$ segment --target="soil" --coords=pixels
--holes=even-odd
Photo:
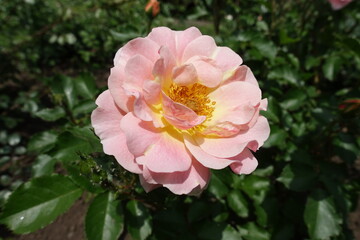
[[[354,237],[356,240],[360,240],[360,199],[359,197],[357,208],[355,211],[349,214],[349,228],[353,231]]]

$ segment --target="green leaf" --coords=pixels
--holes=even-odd
[[[291,110],[296,110],[302,106],[306,97],[306,95],[304,91],[299,89],[291,89],[290,91],[285,94],[284,98],[285,100],[280,104],[283,108],[293,111]]]
[[[79,159],[79,153],[91,153],[95,151],[99,151],[100,147],[99,148],[100,143],[91,130],[85,127],[86,128],[72,128],[68,130],[69,131],[64,133],[59,136],[55,150],[52,154],[53,157],[61,161],[71,161]]]
[[[249,213],[248,208],[248,204],[245,198],[240,191],[241,190],[234,190],[230,192],[227,197],[227,201],[229,206],[238,216],[243,217],[247,217]]]
[[[246,176],[246,177],[242,183],[242,188],[247,195],[257,203],[260,204],[264,199],[266,195],[266,192],[269,190],[270,184],[269,180],[265,178],[260,177],[253,175],[249,175],[251,176]]]
[[[229,190],[228,189],[228,188],[220,179],[216,174],[213,174],[209,185],[209,191],[213,194],[219,199],[227,195]]]
[[[334,78],[337,73],[340,69],[340,67],[342,63],[341,58],[336,55],[331,55],[326,59],[322,69],[325,77],[330,80],[334,80]]]
[[[277,48],[274,44],[274,43],[269,40],[265,40],[261,39],[262,40],[254,40],[252,43],[258,50],[261,55],[272,60],[274,59],[277,53]]]
[[[136,240],[141,240],[145,239],[151,234],[152,230],[152,221],[151,216],[147,208],[141,203],[135,200],[132,200],[127,203],[126,207],[127,213],[126,218],[127,224],[128,222],[127,228],[132,238]]]
[[[270,96],[268,99],[268,107],[267,111],[261,111],[261,114],[270,120],[274,121],[276,123],[280,122],[279,121],[279,117],[281,116],[281,112],[280,107],[276,99],[275,98]]]
[[[85,229],[86,235],[88,240],[114,240],[118,239],[124,227],[124,223],[123,212],[121,206],[121,202],[118,200],[116,200],[114,194],[110,192],[108,192],[97,196],[92,202],[87,212],[85,220]]]
[[[336,211],[332,198],[327,196],[322,190],[317,190],[311,194],[311,195],[307,200],[304,214],[304,218],[309,234],[312,239],[330,239],[330,237],[336,236],[340,234],[342,221],[337,212]]]
[[[0,222],[6,224],[15,234],[23,234],[35,231],[49,224],[57,218],[61,214],[71,207],[75,200],[81,196],[82,191],[67,177],[59,175],[53,175],[33,179],[17,188],[10,197],[4,206],[4,210],[0,217]]]
[[[64,76],[62,76],[63,89],[65,96],[66,101],[70,109],[73,109],[77,102],[76,91],[75,93],[74,83],[75,79],[72,79],[68,77]]]
[[[265,143],[263,147],[267,148],[268,147],[276,146],[280,147],[284,146],[284,143],[288,135],[286,131],[280,128],[276,125],[272,125],[271,127],[270,125],[271,131],[271,133],[269,137]]]
[[[243,237],[247,240],[269,240],[270,238],[270,234],[265,230],[261,228],[254,223],[252,222],[250,222],[243,226],[241,230]]]
[[[342,44],[350,50],[354,52],[359,58],[360,56],[360,41],[358,39],[354,38],[352,38],[348,37],[348,38],[341,39],[340,42]]]
[[[85,100],[76,105],[73,110],[74,115],[84,114],[91,113],[97,106],[94,100]]]
[[[240,232],[237,231],[232,227],[228,225],[227,225],[225,229],[222,234],[222,239],[225,240],[240,240],[242,239],[241,236]]]
[[[33,165],[32,166],[32,176],[35,177],[39,177],[44,175],[48,175],[52,173],[54,168],[55,162],[56,164],[56,159],[51,157],[51,156],[44,154],[40,154],[36,159]]]
[[[10,146],[14,146],[18,145],[21,141],[21,137],[20,134],[16,133],[11,134],[8,138],[8,143]]]
[[[78,138],[89,143],[93,149],[93,151],[102,152],[102,146],[98,138],[93,131],[92,131],[90,126],[86,126],[82,127],[73,127],[68,129],[67,131],[68,131],[73,135]]]
[[[28,145],[28,149],[31,153],[32,152],[40,153],[48,151],[53,148],[56,142],[58,134],[52,131],[43,131],[45,132],[38,133],[31,137],[31,138]]]
[[[280,80],[280,83],[285,84],[290,84],[297,85],[300,77],[297,71],[287,66],[284,66],[276,68],[269,73],[268,77],[269,79]]]
[[[206,221],[199,227],[198,232],[198,238],[196,239],[209,240],[240,240],[242,239],[240,233],[235,230],[234,228],[230,226],[225,223],[219,223],[208,221]]]
[[[286,29],[282,28],[281,28],[279,32],[279,37],[281,45],[282,44],[286,44],[293,43],[297,42],[301,40],[300,38],[293,38],[289,36]]]
[[[261,204],[256,202],[254,204],[255,209],[255,213],[257,217],[257,222],[260,226],[265,227],[269,225],[275,225],[278,219],[278,215],[279,211],[277,203],[277,199],[267,196],[266,197]]]
[[[310,70],[311,68],[319,66],[321,62],[321,58],[317,58],[313,56],[310,56],[306,58],[305,63],[305,68],[306,70]]]
[[[72,181],[83,189],[90,192],[95,193],[99,193],[104,192],[104,189],[97,183],[101,181],[102,180],[94,181],[94,177],[92,174],[91,176],[85,175],[81,172],[83,171],[82,166],[81,166],[75,162],[71,161],[73,162],[65,162],[64,166]],[[88,171],[92,170],[87,163],[83,163],[88,167],[89,167]],[[78,161],[82,161],[84,160],[80,160]]]
[[[59,106],[56,107],[51,109],[49,108],[43,109],[35,113],[34,115],[42,119],[43,120],[51,122],[55,121],[63,117],[65,117],[65,112],[63,108]]]
[[[93,99],[97,93],[99,91],[98,90],[95,83],[95,79],[88,73],[84,73],[78,77],[74,79],[75,86],[76,88],[76,92],[85,99]]]
[[[284,184],[286,188],[287,188],[294,191],[305,191],[309,189],[314,183],[317,175],[311,167],[301,164],[288,164],[283,170],[279,177],[276,180]]]

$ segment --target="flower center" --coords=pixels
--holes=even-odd
[[[189,87],[185,86],[179,86],[173,83],[172,83],[170,87],[168,92],[168,96],[174,101],[182,104],[188,107],[194,111],[198,115],[202,115],[207,117],[207,119],[211,118],[214,110],[215,101],[211,101],[208,96],[208,88],[200,84],[196,83]]]

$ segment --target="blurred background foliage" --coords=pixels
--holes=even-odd
[[[184,0],[160,1],[160,13],[155,17],[144,11],[146,0],[45,0],[2,0],[0,6],[0,145],[0,206],[2,210],[0,239],[12,238],[17,234],[34,232],[52,222],[82,196],[90,205],[85,215],[85,231],[88,239],[124,239],[127,235],[134,239],[244,239],[249,240],[326,239],[359,239],[360,205],[356,211],[360,190],[360,93],[360,1],[354,1],[340,11],[333,11],[327,1],[283,0]],[[100,142],[91,130],[89,118],[97,95],[104,89],[115,52],[130,39],[148,34],[150,27],[165,26],[180,30],[193,26],[214,37],[219,45],[227,46],[239,53],[258,79],[264,96],[269,100],[269,110],[262,113],[270,120],[271,136],[263,148],[255,154],[260,164],[254,174],[238,176],[227,169],[214,171],[208,189],[199,197],[175,196],[164,189],[158,189],[148,194],[144,193],[135,176],[121,169],[112,157],[104,156]],[[351,212],[357,216],[357,221],[349,217]]]

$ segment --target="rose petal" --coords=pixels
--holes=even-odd
[[[140,182],[144,189],[147,193],[159,187],[161,187],[161,185],[159,184],[152,184],[147,182],[142,175],[139,175],[139,178]]]
[[[170,29],[166,27],[156,27],[158,28],[153,28],[152,30],[147,37],[148,38],[155,42],[160,46],[166,46],[174,56],[176,53],[176,47],[175,36],[175,32]]]
[[[252,72],[250,68],[245,65],[243,65],[236,68],[229,77],[224,80],[223,85],[224,85],[228,83],[236,81],[241,81],[248,82],[258,87],[258,83]]]
[[[239,55],[229,48],[227,47],[217,47],[217,48],[213,57],[215,60],[216,61],[216,65],[222,69],[224,71],[226,71],[234,68],[237,67],[243,63],[242,59]]]
[[[181,129],[185,130],[191,128],[200,124],[206,119],[206,116],[198,116],[193,110],[182,104],[175,102],[171,99],[164,93],[162,93],[163,104],[164,116],[169,123],[178,128]]]
[[[111,72],[109,77],[108,80],[108,86],[112,96],[118,107],[120,107],[124,112],[128,112],[132,110],[133,106],[134,100],[132,97],[128,96],[122,86],[125,79],[125,74],[122,67],[116,66],[112,68],[111,67]]]
[[[161,88],[160,83],[159,83],[155,81],[146,81],[143,86],[143,92],[145,101],[149,104],[156,104],[160,103],[161,97],[160,99]]]
[[[185,64],[178,67],[173,68],[172,75],[173,82],[180,86],[185,86],[193,84],[197,82],[197,78],[198,78],[196,70],[193,64]]]
[[[151,183],[156,183],[161,184],[168,189],[174,193],[179,195],[184,194],[188,194],[192,192],[195,188],[199,187],[201,190],[205,188],[209,180],[210,175],[210,171],[197,162],[194,159],[190,169],[186,171],[182,172],[164,173],[158,173],[154,172],[144,167],[144,179]]]
[[[191,27],[183,31],[175,31],[176,42],[176,46],[177,54],[176,52],[177,61],[180,62],[182,58],[184,50],[189,43],[195,39],[203,35],[201,33],[196,27]]]
[[[349,4],[352,0],[327,0],[329,1],[331,5],[334,10],[338,10],[344,7]]]
[[[235,135],[238,134],[241,129],[241,125],[236,125],[228,121],[223,121],[225,122],[219,122],[214,125],[206,127],[205,129],[201,131],[201,134],[206,136],[209,137],[230,137]]]
[[[213,88],[217,86],[221,83],[223,77],[223,73],[220,68],[218,68],[215,64],[214,60],[213,60],[209,58],[205,58],[193,57],[195,58],[191,58],[188,62],[193,64],[194,65],[199,79],[199,83],[210,88]]]
[[[232,163],[230,166],[233,172],[239,174],[249,174],[253,172],[257,167],[258,166],[258,162],[257,160],[249,150],[245,148],[243,152],[239,155],[239,161]]]
[[[130,86],[136,88],[140,91],[142,91],[143,85],[145,81],[153,79],[152,75],[153,63],[143,56],[141,55],[136,55],[132,57],[131,57],[126,64],[125,67],[124,72],[125,70],[126,79],[124,83],[126,86],[123,87]]]
[[[114,65],[116,66],[125,67],[126,64],[129,59],[134,56],[138,54],[142,55],[154,63],[159,58],[158,51],[160,47],[158,44],[151,40],[147,38],[137,38],[128,42],[128,43],[118,50],[115,56],[114,61]]]
[[[216,44],[213,38],[209,36],[204,35],[199,37],[192,41],[185,47],[182,59],[182,62],[186,62],[189,59],[194,56],[199,56],[210,57],[216,49]]]
[[[219,123],[228,121],[238,125],[244,124],[249,122],[253,117],[256,111],[256,108],[261,100],[261,93],[260,89],[252,84],[245,82],[233,82],[221,86],[214,91],[209,94],[208,96],[211,100],[216,102],[215,108],[212,114],[212,120],[206,123],[207,126],[214,126]]]
[[[197,144],[196,142],[190,134],[184,133],[184,141],[187,148],[191,153],[203,166],[214,169],[222,169],[228,166],[232,163],[235,161],[233,160],[223,158],[219,158],[211,155],[202,150]]]
[[[153,69],[153,74],[158,81],[160,82],[163,89],[165,89],[169,87],[171,83],[172,71],[176,64],[176,61],[174,56],[166,46],[162,46],[159,51],[159,53],[161,57],[156,62]]]
[[[178,132],[167,129],[167,131],[157,129],[151,124],[147,122],[144,122],[135,117],[131,112],[123,117],[121,124],[121,128],[125,134],[129,151],[137,157],[136,161],[140,164],[144,165],[152,171],[157,172],[168,172],[185,171],[189,169],[191,164],[191,158],[184,145],[182,137]]]
[[[118,108],[117,108],[109,91],[108,90],[104,92],[97,98],[96,103],[99,106],[92,112],[91,119],[92,125],[96,134],[100,137],[104,150],[105,154],[113,155],[119,163],[122,166],[129,171],[140,174],[142,171],[138,164],[135,163],[133,155],[129,151],[126,144],[126,137],[121,130],[120,126],[120,122],[123,117],[121,113]]]
[[[267,120],[264,116],[259,116],[257,121],[253,127],[249,129],[240,132],[236,136],[225,138],[208,138],[203,136],[199,134],[194,137],[196,142],[201,148],[201,149],[207,153],[220,158],[227,158],[235,156],[242,152],[247,146],[255,152],[259,147],[263,145],[264,141],[269,137],[270,131],[269,125]]]

